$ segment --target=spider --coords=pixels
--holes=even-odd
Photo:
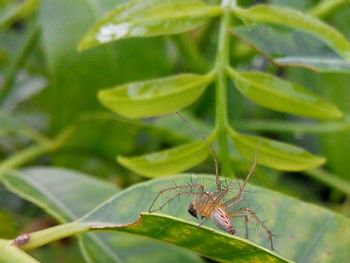
[[[236,230],[230,220],[235,217],[244,217],[245,233],[245,238],[248,239],[248,220],[251,218],[266,231],[270,244],[271,250],[274,250],[273,241],[274,236],[269,228],[265,225],[265,221],[263,221],[257,216],[256,212],[246,207],[236,210],[235,210],[234,206],[243,200],[243,196],[244,190],[250,178],[255,171],[257,159],[255,154],[253,163],[249,170],[248,174],[243,183],[239,184],[238,191],[235,195],[229,197],[229,192],[231,192],[232,182],[227,183],[225,179],[225,186],[220,178],[218,171],[218,163],[213,146],[203,137],[199,134],[202,139],[206,141],[210,147],[211,153],[215,163],[216,177],[216,192],[205,191],[203,184],[190,182],[184,185],[175,185],[171,187],[163,189],[157,194],[148,211],[150,213],[159,211],[172,201],[182,195],[188,195],[192,197],[188,210],[189,214],[197,219],[201,220],[199,226],[211,219],[217,227],[233,235],[236,235]],[[177,192],[159,207],[154,209],[156,202],[163,193],[174,191]],[[178,113],[177,114],[189,125],[190,125],[184,117]]]

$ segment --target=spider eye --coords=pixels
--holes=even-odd
[[[188,210],[189,214],[190,214],[194,217],[198,219],[197,212],[197,211],[194,207],[193,203],[192,202],[189,206]]]

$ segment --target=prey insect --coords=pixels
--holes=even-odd
[[[248,239],[248,223],[251,218],[254,221],[263,228],[267,235],[270,243],[271,250],[274,250],[273,241],[274,236],[271,231],[266,225],[264,221],[257,216],[256,212],[247,207],[237,209],[236,205],[242,201],[247,183],[254,172],[256,167],[257,158],[255,153],[254,160],[244,181],[240,184],[238,184],[238,191],[233,195],[231,194],[233,186],[233,181],[229,182],[221,180],[219,174],[219,167],[214,148],[196,129],[196,132],[208,145],[215,163],[216,176],[215,180],[216,184],[216,191],[206,191],[204,188],[204,184],[191,182],[183,185],[176,185],[174,182],[174,186],[163,189],[157,194],[149,209],[150,213],[161,210],[162,209],[171,202],[183,195],[189,195],[192,199],[188,208],[189,214],[201,221],[200,222],[199,226],[211,219],[217,227],[233,235],[236,235],[236,230],[231,221],[232,218],[239,217],[244,218],[245,234],[245,238]],[[174,194],[158,207],[154,208],[156,203],[162,195],[169,192]],[[183,116],[177,113],[186,123],[192,129],[194,129]]]

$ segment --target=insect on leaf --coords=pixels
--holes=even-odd
[[[180,185],[190,180],[191,175],[176,175],[172,177],[153,180],[138,184],[114,196],[77,222],[102,227],[114,227],[109,229],[147,236],[157,240],[162,240],[189,249],[209,258],[222,262],[245,262],[249,261],[266,262],[289,262],[286,259],[256,244],[266,245],[266,238],[253,231],[249,237],[251,241],[238,237],[243,234],[241,229],[237,236],[233,236],[207,226],[198,227],[198,222],[188,214],[188,200],[184,196],[179,203],[175,201],[172,206],[166,207],[162,210],[162,214],[143,214],[142,219],[138,221],[140,211],[146,211],[157,193],[175,182]],[[272,231],[280,237],[276,241],[277,253],[297,262],[338,262],[350,257],[350,252],[347,248],[350,244],[350,221],[345,217],[316,205],[308,204],[273,191],[248,184],[249,204],[253,207],[263,205],[259,212],[259,216],[270,219],[268,223]],[[28,200],[33,201],[30,196],[41,197],[40,204],[52,197],[45,195],[52,192],[59,198],[63,195],[50,189],[58,189],[67,186],[67,182],[62,180],[53,173],[45,173],[42,169],[40,174],[35,174],[33,169],[31,174],[25,174],[12,173],[5,177],[6,186],[11,186],[11,190],[19,193]],[[215,177],[211,175],[197,175],[192,178],[197,182],[205,181],[206,189],[215,189]],[[68,206],[75,201],[77,189],[74,193],[66,192],[67,196],[73,198],[69,204],[63,203]],[[44,176],[46,180],[34,180],[33,178],[39,179]],[[43,184],[49,187],[43,192]],[[338,242],[341,235],[343,242]],[[237,218],[234,224],[240,223]],[[45,169],[48,171],[56,169]],[[199,246],[197,240],[201,241]]]
[[[62,223],[74,221],[87,213],[103,202],[119,192],[118,188],[108,182],[94,178],[91,176],[77,171],[59,168],[35,167],[19,171],[14,171],[8,174],[4,182],[9,189],[23,198],[33,203],[44,210],[50,215]],[[87,262],[151,262],[160,263],[164,262],[164,257],[169,256],[179,261],[188,262],[203,263],[199,256],[190,251],[161,242],[130,234],[118,232],[96,232],[79,235],[80,245]],[[149,249],[159,251],[156,255],[153,253],[144,253],[144,246]],[[0,253],[0,263],[1,259],[2,253]],[[22,262],[14,260],[11,262]],[[27,260],[26,263],[31,261]]]

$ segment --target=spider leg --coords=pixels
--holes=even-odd
[[[176,113],[184,122],[188,127],[194,131],[208,146],[211,154],[214,161],[215,167],[216,183],[217,191],[220,191],[222,183],[219,176],[219,164],[217,156],[214,148],[212,144],[194,127],[193,126],[180,112],[176,112]]]
[[[200,184],[191,184],[193,185],[189,185],[175,186],[164,189],[159,192],[158,193],[155,198],[152,202],[148,210],[149,213],[156,212],[154,211],[159,211],[165,206],[175,199],[175,198],[179,197],[184,194],[193,195],[201,194],[204,190],[202,185]],[[172,192],[170,191],[175,191],[177,192],[174,196],[170,198],[162,205],[158,208],[157,209],[153,209],[154,206],[157,201],[161,195],[167,192]],[[198,190],[198,192],[193,192],[193,188]]]
[[[247,176],[242,185],[239,184],[239,190],[237,194],[229,200],[226,202],[224,204],[225,207],[229,207],[232,206],[242,200],[242,195],[247,184],[250,178],[254,172],[256,168],[257,160],[256,154],[255,154],[253,163],[251,167]]]
[[[249,216],[254,219],[257,223],[259,225],[265,230],[268,235],[268,240],[269,238],[271,250],[274,250],[273,241],[272,239],[274,236],[271,231],[265,224],[266,221],[262,221],[256,214],[256,212],[248,208],[243,208],[243,209],[236,211],[231,212],[230,215],[231,219],[233,217],[244,217],[245,221],[246,237],[247,239],[248,237],[248,229],[247,224],[248,226],[248,220]]]
[[[233,211],[229,213],[230,218],[237,217],[244,217],[245,234],[245,238],[248,239],[249,232],[248,229],[248,215],[240,210],[238,211]]]
[[[198,227],[201,227],[206,221],[207,223],[208,218],[203,218],[201,222],[199,223]]]

